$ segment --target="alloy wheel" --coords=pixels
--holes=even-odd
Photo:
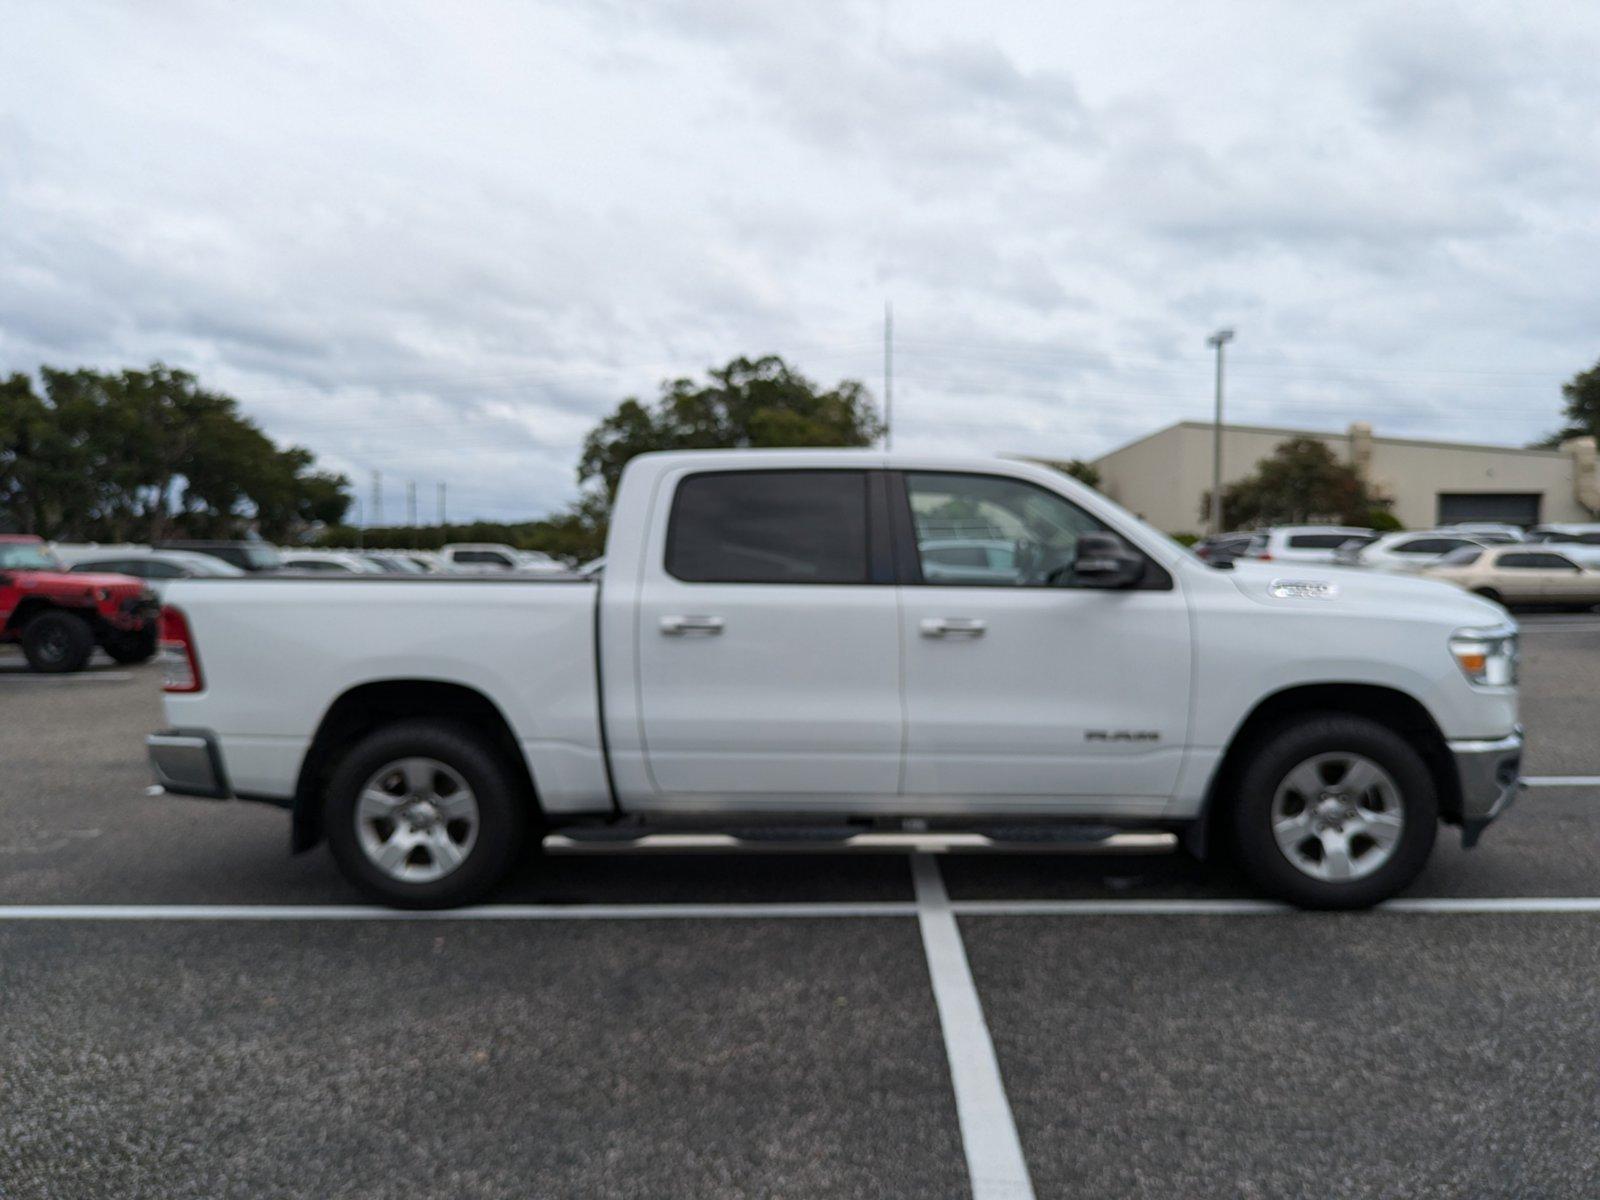
[[[1393,777],[1374,760],[1353,752],[1326,752],[1304,760],[1285,775],[1274,794],[1270,817],[1275,841],[1286,859],[1301,873],[1323,882],[1340,883],[1361,879],[1378,870],[1394,856],[1404,829],[1404,813],[1400,790]]]
[[[359,793],[355,807],[357,841],[368,860],[389,878],[411,884],[429,883],[447,876],[459,867],[475,846],[480,826],[479,808],[474,792],[460,773],[440,760],[423,757],[409,757],[389,762],[373,773]]]

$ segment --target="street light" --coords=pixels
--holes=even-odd
[[[1216,349],[1215,402],[1213,449],[1213,485],[1210,496],[1209,513],[1210,532],[1214,535],[1222,533],[1221,499],[1222,433],[1224,346],[1235,337],[1233,329],[1220,329],[1208,337],[1207,344]]]

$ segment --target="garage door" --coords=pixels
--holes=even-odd
[[[1438,523],[1444,525],[1470,521],[1487,521],[1504,522],[1522,525],[1532,525],[1540,522],[1541,493],[1439,493],[1438,498]]]

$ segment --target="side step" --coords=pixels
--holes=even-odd
[[[1161,830],[1127,830],[1110,826],[1065,824],[997,825],[947,831],[866,829],[860,826],[799,825],[662,830],[640,825],[584,825],[553,829],[544,839],[544,848],[555,853],[715,852],[955,852],[959,851],[1036,853],[1135,854],[1172,852],[1178,845],[1176,834]]]

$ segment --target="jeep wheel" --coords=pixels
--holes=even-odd
[[[158,646],[158,625],[153,621],[142,629],[115,633],[107,637],[101,645],[108,655],[121,664],[139,664],[150,660],[156,653]]]
[[[43,673],[67,673],[83,669],[95,646],[93,631],[87,622],[73,613],[54,610],[44,612],[30,620],[23,629],[20,639],[25,658],[33,670]]]
[[[1310,716],[1281,727],[1260,744],[1242,773],[1232,826],[1240,865],[1260,889],[1302,907],[1326,909],[1366,908],[1394,895],[1412,881],[1427,862],[1437,831],[1437,800],[1432,778],[1423,759],[1408,742],[1383,725],[1358,717],[1330,713]]]
[[[470,903],[488,893],[514,866],[523,851],[532,799],[492,745],[465,725],[410,719],[377,730],[353,745],[336,769],[326,795],[324,823],[331,849],[344,876],[370,898],[401,908],[444,908]]]

